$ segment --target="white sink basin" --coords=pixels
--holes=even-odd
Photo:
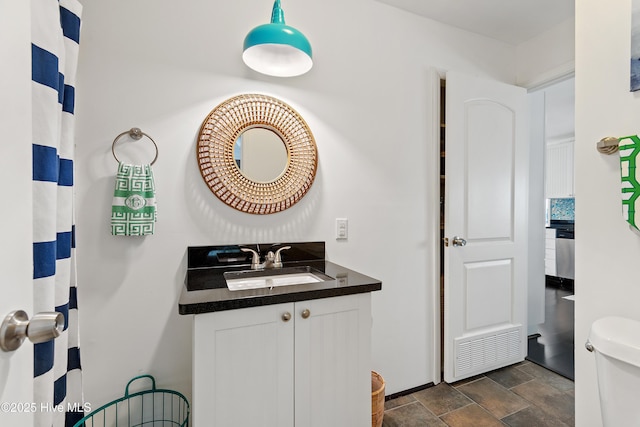
[[[319,272],[313,272],[308,268],[295,268],[293,269],[272,270],[237,272],[229,272],[224,274],[225,279],[227,286],[230,291],[244,290],[306,284],[321,282],[334,279]]]

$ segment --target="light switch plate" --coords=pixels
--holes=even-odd
[[[348,219],[346,218],[336,218],[336,239],[339,240],[344,240],[348,239]]]

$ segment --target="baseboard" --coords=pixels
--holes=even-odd
[[[413,393],[432,387],[435,385],[432,381],[430,383],[415,387],[410,389],[395,393],[385,396],[385,401],[392,400],[396,398],[412,394]]]

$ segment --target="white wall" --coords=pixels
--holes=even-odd
[[[583,350],[592,322],[606,315],[618,315],[640,320],[638,305],[640,298],[637,267],[640,256],[640,236],[629,229],[621,215],[619,160],[618,155],[606,155],[596,152],[595,143],[605,136],[623,136],[637,134],[639,130],[638,121],[640,114],[640,92],[629,93],[630,27],[631,0],[604,3],[594,0],[576,1],[576,138],[575,142],[576,192],[576,284],[575,339],[576,351],[576,426],[601,426],[594,355]],[[607,31],[593,31],[604,27]]]
[[[572,17],[559,24],[547,31],[517,46],[517,85],[529,88],[537,87],[557,79],[561,76],[573,74],[575,66],[575,50],[574,45],[575,19]]]
[[[387,394],[432,382],[431,289],[439,236],[430,234],[428,225],[439,211],[435,184],[427,182],[438,162],[428,126],[431,93],[428,79],[430,66],[457,70],[510,83],[515,82],[515,48],[406,13],[371,0],[308,2],[290,1],[283,5],[288,23],[301,29],[313,44],[315,65],[309,74],[298,78],[280,79],[259,76],[244,66],[241,60],[242,39],[253,26],[267,22],[272,2],[262,0],[169,2],[117,0],[85,3],[78,78],[77,133],[78,268],[83,362],[86,400],[96,405],[122,395],[127,380],[143,371],[155,375],[160,386],[173,388],[191,396],[191,318],[177,315],[177,302],[185,273],[185,249],[190,245],[276,241],[326,240],[329,259],[377,278],[383,281],[383,290],[373,295],[373,367],[387,380]],[[242,92],[261,92],[280,98],[298,110],[312,129],[319,149],[319,167],[315,183],[305,198],[290,210],[270,216],[245,215],[223,205],[202,182],[195,159],[195,139],[202,120],[222,100]],[[155,235],[140,239],[109,236],[109,213],[116,163],[110,152],[113,137],[135,125],[155,138],[161,153],[154,168],[159,212]],[[348,242],[336,242],[334,232],[335,217],[347,217],[351,223]]]

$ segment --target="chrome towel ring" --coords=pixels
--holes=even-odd
[[[112,153],[115,159],[120,163],[120,161],[117,156],[115,152],[115,148],[116,144],[121,137],[128,134],[132,139],[136,140],[140,140],[144,136],[148,138],[153,144],[155,148],[155,156],[149,165],[153,165],[156,161],[158,157],[159,152],[158,151],[158,147],[154,140],[147,134],[140,130],[142,129],[134,127],[127,131],[123,132],[116,136],[112,144]]]

